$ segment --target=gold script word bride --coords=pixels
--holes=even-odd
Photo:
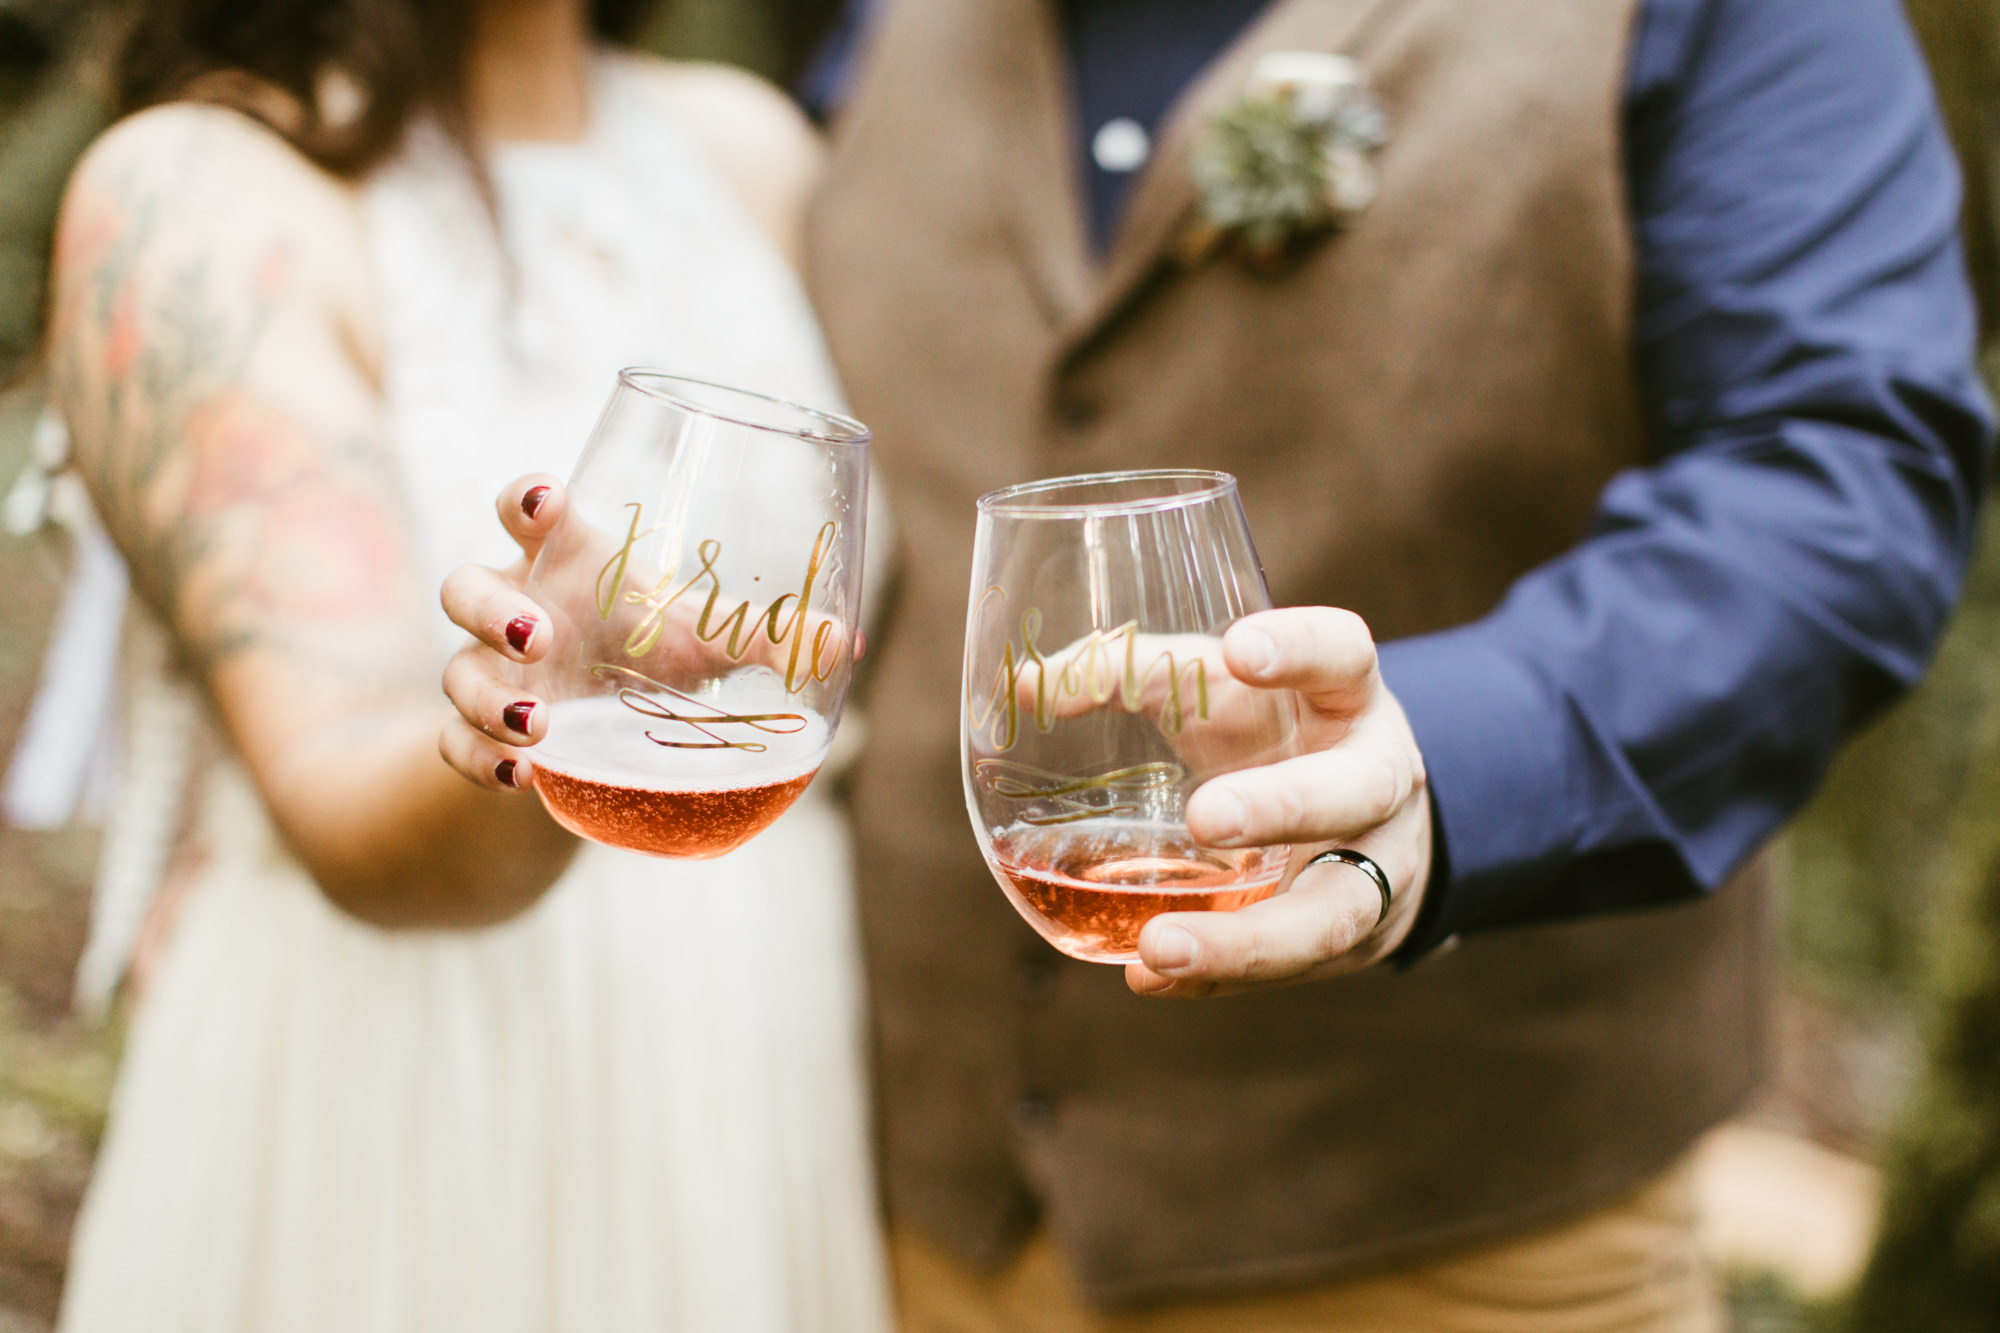
[[[717,619],[717,608],[726,602],[716,564],[723,550],[719,540],[705,539],[696,548],[701,567],[675,587],[679,564],[671,565],[650,591],[624,591],[623,601],[647,609],[626,640],[624,652],[635,659],[650,652],[666,628],[666,611],[683,596],[706,582],[706,598],[693,629],[702,642],[713,643],[727,633],[722,649],[730,659],[740,661],[760,635],[774,648],[788,649],[784,680],[787,693],[799,693],[808,683],[828,680],[837,666],[842,644],[832,617],[822,617],[806,650],[809,607],[813,589],[834,549],[838,527],[830,520],[817,533],[799,593],[783,593],[753,620],[749,600],[734,601],[734,609]],[[631,519],[623,544],[600,571],[596,586],[597,609],[601,620],[608,620],[616,605],[635,546],[644,538],[664,530],[665,525],[642,529],[642,505],[630,503]]]

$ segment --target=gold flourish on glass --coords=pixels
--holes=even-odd
[[[536,558],[526,589],[551,615],[552,648],[540,663],[519,669],[520,684],[551,702],[548,735],[534,753],[536,791],[554,818],[581,837],[675,859],[724,855],[768,827],[805,790],[825,758],[845,700],[853,663],[866,509],[868,431],[848,418],[662,372],[624,371],[568,487],[566,512]]]
[[[1221,635],[1235,619],[1271,605],[1232,476],[1201,470],[1100,474],[1032,483],[989,494],[979,501],[961,703],[965,788],[975,833],[998,882],[1022,916],[1055,947],[1074,958],[1109,963],[1134,961],[1140,929],[1156,914],[1188,910],[1235,910],[1276,892],[1290,848],[1227,850],[1198,846],[1187,833],[1184,808],[1193,789],[1218,774],[1300,754],[1296,700],[1289,692],[1255,689],[1234,680],[1221,659]]]

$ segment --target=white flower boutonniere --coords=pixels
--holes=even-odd
[[[1224,243],[1257,268],[1281,268],[1304,240],[1346,224],[1368,206],[1376,192],[1375,156],[1388,141],[1387,119],[1360,64],[1346,56],[1310,51],[1276,51],[1257,60],[1243,96],[1212,119],[1193,148],[1191,170],[1200,193],[1200,209],[1181,240],[1182,260],[1196,264]]]

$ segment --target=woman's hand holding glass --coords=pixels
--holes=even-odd
[[[499,497],[500,518],[523,555],[510,571],[461,568],[443,590],[447,613],[478,640],[450,665],[446,688],[461,716],[443,734],[441,751],[459,771],[488,787],[534,787],[553,819],[575,834],[627,850],[681,859],[721,856],[768,827],[804,791],[825,759],[844,704],[856,648],[867,489],[867,430],[853,421],[746,392],[651,371],[626,370],[567,487],[546,476],[519,479]]]
[[[522,683],[521,667],[542,662],[550,650],[553,614],[527,590],[529,575],[544,543],[563,518],[567,498],[564,484],[551,474],[537,473],[515,479],[495,499],[499,521],[520,548],[521,558],[504,569],[468,564],[451,573],[442,587],[441,602],[449,618],[473,638],[454,655],[445,672],[443,689],[457,711],[440,735],[440,753],[453,768],[472,781],[493,790],[526,790],[533,786],[534,757],[530,749],[548,734],[549,702]],[[699,603],[683,602],[670,609],[674,632],[663,633],[661,646],[687,654],[692,646],[712,661],[708,648],[691,633]],[[617,544],[605,541],[600,552],[607,558]]]
[[[455,571],[444,583],[440,600],[449,618],[474,638],[451,659],[444,676],[444,691],[457,711],[440,734],[439,751],[450,766],[475,783],[494,790],[526,789],[533,781],[532,757],[527,750],[548,734],[548,702],[523,688],[510,664],[538,663],[548,652],[550,613],[524,591],[527,576],[543,543],[562,516],[566,496],[561,482],[549,474],[532,474],[510,483],[495,502],[501,523],[520,548],[522,558],[503,570],[468,564]]]

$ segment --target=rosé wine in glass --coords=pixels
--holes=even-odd
[[[1151,917],[1171,911],[1232,911],[1273,895],[1287,863],[1282,849],[1217,850],[1199,847],[1178,827],[1109,818],[1048,827],[1017,825],[994,834],[991,864],[1018,911],[1061,952],[1086,961],[1121,963],[1136,960],[1139,932]]]
[[[703,860],[730,852],[768,827],[801,795],[821,766],[828,744],[828,727],[816,714],[799,713],[796,728],[767,734],[764,751],[684,751],[664,761],[642,753],[643,767],[618,753],[630,747],[623,704],[613,697],[559,703],[552,711],[549,736],[538,751],[534,784],[552,818],[579,836],[652,855]]]

